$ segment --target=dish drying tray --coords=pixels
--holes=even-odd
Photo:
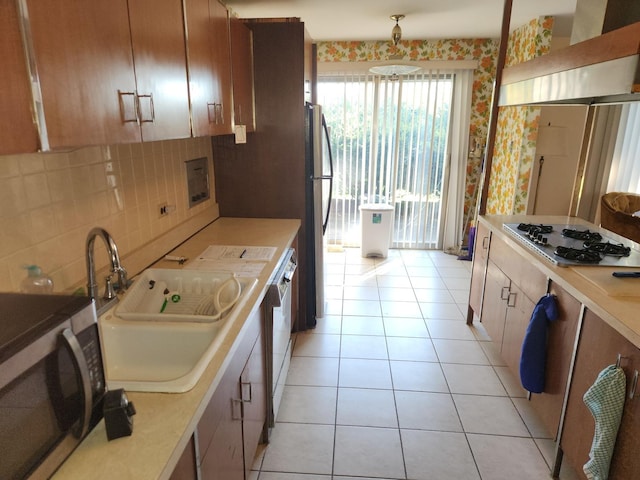
[[[225,319],[232,310],[244,303],[257,282],[256,278],[236,277],[232,274],[221,272],[207,272],[192,270],[162,269],[147,269],[139,277],[118,304],[115,311],[117,316],[126,320],[149,321],[180,321],[210,323]],[[214,308],[215,298],[222,307],[222,312]]]

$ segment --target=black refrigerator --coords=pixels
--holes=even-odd
[[[329,131],[320,105],[305,103],[305,173],[307,181],[305,191],[305,205],[306,213],[305,218],[308,243],[306,262],[309,267],[309,271],[306,295],[308,299],[316,299],[307,303],[307,326],[311,328],[315,326],[317,320],[323,318],[326,312],[325,304],[324,275],[324,235],[326,231],[331,207],[333,191],[333,159]]]

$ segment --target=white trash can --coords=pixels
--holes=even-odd
[[[363,204],[359,207],[361,214],[361,253],[362,257],[369,257],[373,256],[386,258],[391,240],[391,230],[394,207],[388,204]]]

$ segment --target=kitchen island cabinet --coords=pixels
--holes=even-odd
[[[621,365],[627,375],[628,395],[635,387],[636,371],[640,370],[640,319],[637,314],[640,291],[634,295],[633,284],[611,280],[611,273],[622,267],[590,266],[560,267],[527,248],[504,231],[503,223],[570,224],[592,229],[596,227],[576,217],[482,216],[479,223],[486,228],[491,239],[488,260],[481,255],[474,255],[472,286],[485,293],[480,311],[472,294],[469,304],[470,318],[479,317],[494,342],[499,345],[505,361],[517,375],[518,354],[530,315],[537,299],[547,291],[556,296],[559,318],[550,323],[547,330],[547,348],[544,393],[530,395],[530,404],[539,415],[551,437],[558,441],[557,468],[562,458],[579,473],[587,460],[594,433],[594,421],[583,401],[583,396],[603,368],[616,362],[618,354],[622,356]],[[610,477],[615,480],[640,477],[640,462],[636,453],[640,445],[640,410],[636,393],[634,400],[628,396],[611,466]],[[515,300],[522,298],[529,300],[511,318],[507,308],[496,304],[508,302],[511,293],[516,293]],[[504,322],[487,318],[506,309]]]
[[[31,93],[29,89],[30,82],[23,53],[18,17],[17,4],[14,0],[1,0],[0,5],[0,56],[3,60],[3,72],[0,76],[0,129],[0,155],[19,153],[28,153],[35,152],[38,147],[37,131],[31,115]]]
[[[182,6],[179,0],[147,0],[128,2],[124,0],[83,2],[76,0],[54,0],[46,2],[25,0],[27,12],[32,73],[38,81],[34,95],[35,111],[39,122],[41,142],[43,150],[70,147],[190,137],[189,112]]]
[[[491,237],[491,231],[483,224],[476,225],[476,232],[473,257],[472,274],[470,289],[469,306],[467,323],[471,324],[473,320],[473,314],[480,316],[484,290],[485,280],[485,276],[487,272],[487,266]]]
[[[132,435],[108,442],[104,422],[100,422],[55,474],[53,480],[66,480],[70,478],[90,478],[94,480],[164,480],[179,477],[182,468],[194,457],[189,445],[195,431],[197,436],[201,433],[206,411],[226,381],[225,376],[230,377],[226,403],[227,408],[232,398],[246,400],[236,407],[235,416],[245,408],[245,417],[254,418],[254,398],[260,397],[260,380],[254,380],[254,372],[260,372],[261,343],[257,342],[256,319],[261,318],[262,302],[267,291],[270,278],[287,248],[294,244],[300,225],[299,219],[219,218],[170,252],[163,252],[153,268],[186,268],[163,258],[165,253],[194,259],[210,245],[276,246],[273,258],[267,262],[258,277],[258,282],[234,320],[216,352],[193,389],[179,394],[132,392],[126,393],[137,409]],[[240,438],[238,462],[235,467],[244,472],[243,459],[253,457],[251,444],[257,444],[257,435],[247,421],[247,427],[233,428],[236,441]],[[250,380],[252,387],[245,386],[243,394],[240,380]],[[210,443],[208,450],[224,443]],[[247,450],[246,456],[242,451],[244,445]],[[262,402],[255,402],[256,409]],[[236,427],[243,423],[235,421]]]
[[[627,377],[627,393],[624,410],[609,473],[609,480],[621,480],[640,478],[640,459],[637,454],[640,444],[640,399],[633,379],[640,369],[640,351],[591,311],[587,310],[584,316],[576,358],[576,363],[570,389],[565,421],[561,439],[561,446],[564,453],[564,459],[570,462],[581,478],[587,478],[582,472],[582,467],[588,460],[596,423],[583,400],[584,395],[604,368],[617,362],[618,355],[622,356],[619,362]],[[629,398],[633,391],[634,397]]]

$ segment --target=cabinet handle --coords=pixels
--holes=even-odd
[[[150,94],[140,95],[137,96],[138,100],[138,105],[140,121],[142,123],[153,123],[155,119],[155,115],[153,97],[151,92]],[[145,109],[143,106],[143,101],[147,104]]]
[[[242,420],[242,399],[231,398],[231,403],[232,415],[232,420]],[[240,412],[238,415],[238,411]]]
[[[507,306],[510,307],[515,307],[516,305],[516,300],[517,294],[514,292],[511,293],[510,292],[507,301]]]
[[[502,287],[501,294],[501,300],[508,300],[510,293],[510,287],[506,286],[508,287]]]
[[[633,399],[635,395],[636,388],[637,386],[639,373],[638,370],[635,370],[633,378],[630,392],[629,397],[629,399]]]
[[[241,396],[242,402],[247,403],[251,403],[252,401],[252,386],[251,382],[241,382]],[[245,387],[248,387],[248,391],[249,395],[248,396],[248,401],[245,397],[244,392],[245,394]]]
[[[489,247],[489,238],[490,237],[487,236],[483,237],[482,244],[483,249],[487,250]]]
[[[218,125],[224,123],[224,118],[223,103],[207,103],[208,119],[209,123]]]
[[[125,92],[118,90],[118,96],[122,123],[138,122],[137,104],[135,92]]]

